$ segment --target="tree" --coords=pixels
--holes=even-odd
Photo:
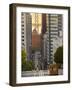
[[[21,60],[22,58],[22,71],[30,71],[34,69],[34,64],[32,60],[28,61],[27,60],[27,55],[25,49],[23,49],[21,53],[21,58],[22,56]]]
[[[63,64],[63,46],[59,47],[58,47],[54,55],[54,61],[58,64]]]
[[[24,48],[21,52],[21,56],[22,64],[22,71],[26,70],[27,66],[26,58],[27,56]]]
[[[23,49],[21,53],[22,63],[22,64],[26,62],[26,57],[27,57],[25,49]]]

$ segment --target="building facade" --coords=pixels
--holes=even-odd
[[[35,28],[32,33],[32,48],[37,49],[37,50],[41,48],[41,36],[37,31]]]
[[[22,50],[25,49],[27,56],[27,60],[31,60],[31,54],[32,40],[32,18],[30,14],[28,13],[26,13],[22,12],[21,15],[21,46]]]
[[[41,34],[41,29],[42,25],[41,27],[42,23],[41,25],[42,21],[42,14],[38,13],[32,13],[32,30],[36,29],[39,34]]]
[[[58,47],[63,45],[63,36],[62,32],[63,34],[62,25],[62,15],[56,14],[46,14],[46,32],[42,35],[43,39],[43,57],[44,59],[42,60],[48,64],[53,64],[54,62],[54,54],[56,50]]]
[[[33,60],[35,65],[35,69],[38,70],[41,68],[41,36],[35,28],[32,32],[32,60]]]

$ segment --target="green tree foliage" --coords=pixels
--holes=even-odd
[[[25,53],[25,48],[24,51],[23,49],[21,53],[22,59],[22,71],[30,71],[34,69],[34,64],[32,60],[28,61],[26,60],[27,56],[26,51]]]
[[[26,62],[26,57],[27,57],[25,49],[23,49],[21,53],[22,63],[23,64],[27,63]]]
[[[54,61],[58,64],[63,64],[63,46],[62,46],[58,48],[57,49],[54,55]]]

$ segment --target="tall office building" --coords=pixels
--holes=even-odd
[[[21,15],[21,48],[24,49],[25,49],[27,56],[27,60],[30,60],[31,58],[31,54],[32,40],[32,18],[30,14],[28,13],[26,13],[22,12]]]
[[[62,31],[63,33],[62,28],[62,15],[54,14],[49,14],[47,17],[49,22],[47,22],[48,24],[47,25],[48,29],[47,27],[48,31],[47,29],[48,33],[48,37],[49,35],[48,42],[48,52],[47,50],[48,55],[47,53],[48,59],[47,57],[48,64],[53,63],[54,56],[53,58],[54,54],[54,47],[55,43],[54,43],[56,38],[58,38],[58,36],[60,40],[63,41],[61,40],[63,39],[59,37],[63,37],[61,35]],[[58,43],[59,42],[60,44],[59,40],[55,42]],[[59,45],[58,44],[58,46],[59,46]],[[56,49],[57,49],[57,48],[56,47]]]
[[[59,46],[63,44],[62,41],[63,38],[62,33],[63,32],[62,27],[62,15],[56,14],[46,14],[46,31],[42,37],[43,37],[43,58],[45,59],[44,62],[48,61],[47,62],[47,64],[51,64],[54,63],[54,54],[56,50]],[[61,43],[61,44],[60,45],[60,43]]]

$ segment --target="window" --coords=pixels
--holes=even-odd
[[[23,21],[20,22],[23,23],[24,23],[24,19]]]
[[[24,28],[21,29],[24,30]]]
[[[21,33],[24,34],[24,32]]]
[[[24,14],[22,11],[21,15],[23,16]]]
[[[24,20],[24,17],[21,17],[22,20]]]
[[[24,24],[20,25],[23,27],[24,27]]]
[[[24,43],[21,44],[24,45]]]
[[[21,40],[24,41],[24,39]]]
[[[24,36],[21,37],[24,38]]]

